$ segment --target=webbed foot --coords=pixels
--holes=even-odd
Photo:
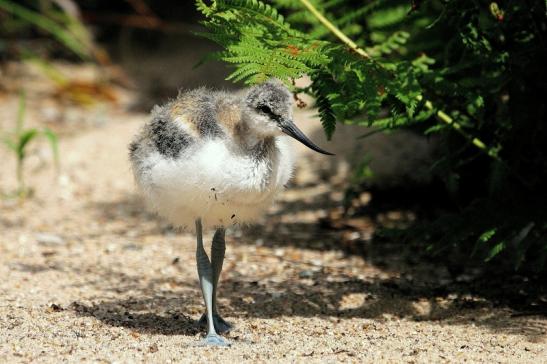
[[[234,326],[230,324],[223,319],[220,315],[215,313],[214,315],[213,313],[213,321],[214,327],[218,334],[219,333],[226,333],[232,330]],[[198,323],[201,327],[207,327],[207,315],[204,313],[199,320]]]
[[[200,346],[211,346],[224,347],[228,347],[232,344],[228,341],[222,337],[216,334],[209,334],[200,342]]]

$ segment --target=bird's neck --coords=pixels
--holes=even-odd
[[[275,149],[275,141],[274,137],[270,136],[262,136],[251,133],[245,132],[247,133],[240,133],[237,138],[237,143],[241,149],[243,154],[254,158],[258,160],[262,160],[270,153]]]
[[[240,139],[240,145],[243,150],[247,153],[251,153],[253,155],[263,155],[269,152],[274,144],[274,137],[269,136],[267,137],[262,137],[254,135],[246,135]]]
[[[256,151],[257,152],[264,149],[269,149],[270,146],[274,144],[274,137],[269,135],[261,135],[257,133],[246,123],[242,121],[237,127],[235,131],[235,135],[237,142],[242,149],[246,152]]]

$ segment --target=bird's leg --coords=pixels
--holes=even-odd
[[[213,315],[213,321],[215,329],[220,333],[224,333],[230,331],[233,326],[228,323],[218,314],[217,307],[217,290],[220,274],[222,270],[223,262],[225,254],[225,230],[222,228],[218,228],[215,233],[212,241],[211,250],[211,259],[213,282],[213,301],[212,305]],[[200,325],[204,326],[207,322],[207,318],[206,314],[203,314],[199,321]]]
[[[220,274],[222,270],[225,253],[225,230],[222,228],[218,228],[215,233],[212,241],[211,250],[211,259],[213,275],[213,313],[218,315],[217,306],[217,290]]]
[[[197,218],[195,223],[196,223],[197,246],[196,253],[196,260],[200,284],[206,308],[207,320],[207,335],[203,342],[204,345],[222,346],[228,346],[229,344],[225,339],[218,335],[215,329],[213,321],[213,270],[211,264],[203,246],[202,229],[201,219]]]

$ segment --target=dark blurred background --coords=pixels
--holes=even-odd
[[[75,62],[86,60],[97,62],[105,67],[113,64],[127,76],[124,80],[139,96],[139,101],[133,105],[137,110],[148,111],[153,104],[172,96],[181,88],[190,88],[205,84],[210,86],[233,87],[231,83],[223,81],[228,73],[223,63],[210,61],[196,67],[212,50],[219,50],[213,43],[195,34],[203,30],[199,23],[200,16],[193,1],[166,1],[156,2],[140,0],[96,1],[73,1],[69,0],[31,1],[0,3],[0,60],[4,62],[24,58],[39,57],[45,60],[65,60]],[[76,42],[83,45],[79,54],[58,40],[65,35],[56,33],[45,26],[39,14],[37,19],[18,16],[20,7],[24,9],[41,9],[44,17],[55,17],[70,30],[65,36],[75,36]],[[63,21],[62,17],[68,15],[73,18],[69,21]],[[77,28],[73,22],[81,22]],[[10,5],[18,6],[14,10]]]

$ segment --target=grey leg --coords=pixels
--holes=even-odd
[[[202,229],[201,219],[196,219],[196,231],[197,239],[196,260],[200,284],[206,308],[207,320],[207,335],[202,344],[206,345],[221,346],[228,346],[229,344],[225,339],[218,335],[215,329],[213,321],[213,270],[211,264],[203,246]]]
[[[217,294],[217,290],[220,274],[222,270],[223,262],[225,254],[225,231],[222,227],[216,230],[216,231],[212,241],[211,252],[211,261],[213,281],[213,321],[215,329],[220,333],[224,333],[230,331],[233,326],[228,323],[218,314],[216,302]],[[200,325],[205,326],[207,323],[207,318],[206,314],[203,314],[199,321]]]
[[[225,231],[222,227],[216,230],[213,238],[211,248],[211,259],[213,274],[213,312],[217,314],[217,307],[216,302],[217,290],[220,274],[222,270],[223,263],[225,255]]]

